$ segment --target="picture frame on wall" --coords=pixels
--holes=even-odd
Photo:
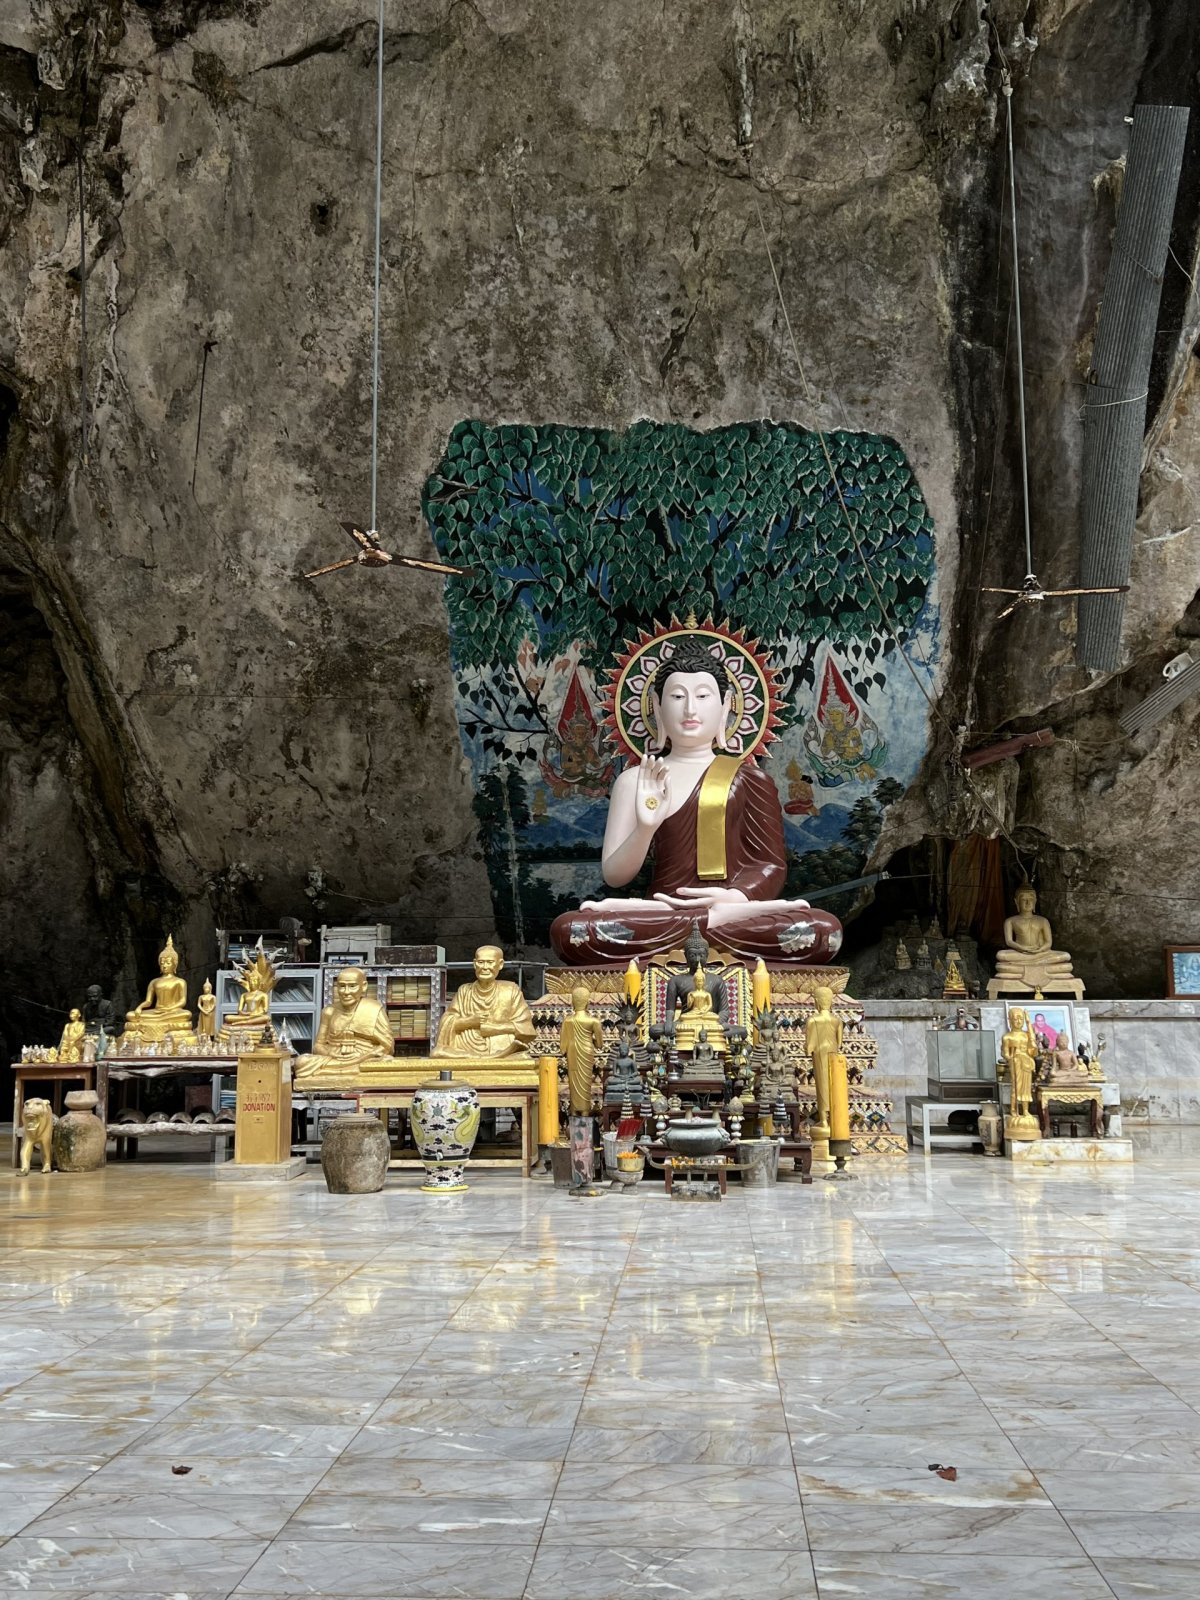
[[[1200,998],[1200,945],[1165,946],[1166,974],[1166,994],[1168,998]]]
[[[1022,1010],[1033,1026],[1041,1048],[1054,1049],[1059,1031],[1066,1034],[1072,1051],[1076,1049],[1078,1044],[1072,1003],[1066,1002],[1014,1000],[1005,1002],[1005,1015],[1006,1029],[1011,1026],[1011,1016],[1014,1010]]]

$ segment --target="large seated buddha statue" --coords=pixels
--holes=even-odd
[[[187,989],[185,980],[178,976],[178,954],[173,944],[173,937],[169,935],[158,959],[159,975],[149,983],[145,999],[126,1015],[125,1037],[141,1046],[147,1043],[161,1044],[169,1035],[178,1044],[195,1042],[191,1013],[187,1007]]]
[[[752,754],[772,737],[772,695],[769,683],[753,694],[725,667],[724,646],[744,664],[752,653],[718,629],[676,626],[644,642],[627,660],[614,685],[614,719],[619,739],[636,759],[613,784],[602,850],[603,880],[614,889],[629,884],[649,859],[654,867],[647,898],[604,898],[560,915],[551,926],[551,941],[560,959],[572,966],[609,965],[659,955],[682,945],[694,922],[712,944],[745,960],[761,958],[777,968],[825,964],[838,953],[843,932],[837,918],[802,901],[778,898],[787,875],[782,810],[777,788]]]
[[[355,1083],[373,1075],[395,1073],[394,1039],[384,1006],[368,995],[369,978],[361,968],[346,968],[339,972],[334,982],[332,1003],[322,1010],[313,1052],[297,1057],[293,1071],[294,1078],[315,1087],[323,1082],[339,1086]]]
[[[989,999],[1005,993],[1024,993],[1040,999],[1044,993],[1072,995],[1081,1000],[1085,989],[1082,981],[1074,976],[1072,958],[1069,953],[1054,949],[1051,923],[1036,911],[1037,895],[1031,884],[1023,884],[1015,893],[1016,912],[1004,922],[1004,945],[996,954],[995,976],[988,984]]]

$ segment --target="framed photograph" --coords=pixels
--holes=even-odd
[[[1071,1048],[1076,1050],[1078,1042],[1071,1003],[1044,1001],[1023,1000],[1005,1002],[1005,1014],[1006,1028],[1009,1024],[1013,1010],[1024,1010],[1037,1035],[1040,1046],[1046,1049],[1054,1049],[1059,1031],[1065,1033]]]
[[[1166,966],[1166,994],[1168,998],[1200,998],[1200,946],[1169,946],[1165,948]]]

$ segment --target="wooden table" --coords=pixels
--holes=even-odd
[[[1104,1137],[1102,1084],[1096,1083],[1088,1085],[1058,1087],[1052,1084],[1034,1084],[1034,1102],[1044,1138],[1049,1136],[1051,1117],[1051,1104],[1078,1106],[1089,1105],[1090,1135],[1095,1138]]]
[[[54,1085],[52,1103],[56,1114],[61,1110],[62,1093],[61,1084],[67,1081],[79,1081],[84,1090],[96,1087],[96,1063],[79,1064],[40,1062],[15,1062],[12,1066],[14,1077],[14,1092],[12,1162],[14,1168],[19,1168],[23,1105],[26,1099],[25,1088],[27,1084],[46,1083]]]
[[[538,1091],[535,1086],[477,1088],[480,1109],[511,1109],[521,1111],[521,1164],[524,1177],[529,1177],[538,1160],[537,1128]],[[418,1085],[408,1088],[373,1090],[347,1090],[345,1097],[356,1101],[358,1111],[410,1110]],[[470,1164],[476,1168],[510,1168],[517,1163],[513,1158],[472,1158]],[[419,1165],[419,1161],[394,1159],[388,1164],[394,1167]]]

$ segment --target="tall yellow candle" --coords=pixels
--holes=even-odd
[[[831,1144],[836,1141],[850,1142],[848,1069],[847,1058],[842,1052],[833,1052],[829,1059],[829,1123]]]
[[[538,1109],[538,1133],[539,1145],[553,1145],[559,1137],[559,1091],[558,1056],[539,1056],[537,1061],[539,1078]]]

